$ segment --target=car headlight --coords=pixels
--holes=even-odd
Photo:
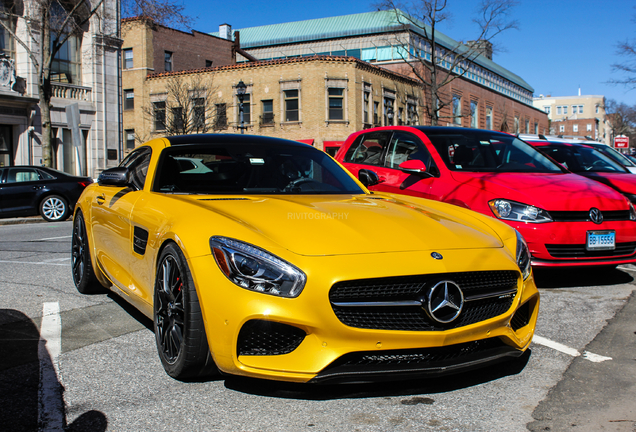
[[[631,204],[636,203],[636,194],[631,194],[625,193],[624,195],[630,202]]]
[[[630,209],[630,214],[629,212],[630,218],[630,220],[634,221],[635,219],[636,221],[636,210],[632,202],[629,203]],[[630,199],[631,201],[631,198]]]
[[[531,270],[531,255],[529,249],[525,240],[519,232],[515,230],[517,238],[516,254],[516,258],[517,264],[522,273],[523,279],[527,279],[530,274]]]
[[[552,218],[546,211],[536,207],[504,199],[496,199],[489,201],[490,208],[497,218],[505,220],[517,221],[521,222],[540,223],[552,222]]]
[[[244,242],[225,237],[215,236],[210,239],[211,251],[219,267],[228,279],[238,286],[245,289],[266,294],[291,298],[297,297],[303,290],[306,280],[306,276],[300,269],[270,253],[262,249]]]

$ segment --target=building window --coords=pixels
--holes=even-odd
[[[130,110],[134,109],[134,90],[130,89],[128,90],[124,90],[124,110]]]
[[[525,133],[529,134],[530,132],[530,123],[529,119],[526,119],[525,122]]]
[[[563,108],[563,115],[567,115],[568,113],[568,107],[566,106],[561,107]]]
[[[273,125],[274,123],[273,100],[262,100],[262,110],[261,125]]]
[[[486,109],[486,129],[491,130],[493,129],[493,108],[489,106],[487,106]]]
[[[583,112],[583,105],[573,105],[572,108],[572,113],[575,114],[579,113],[582,114]]]
[[[417,112],[417,103],[416,101],[411,99],[407,99],[407,125],[416,125],[418,117]]]
[[[165,130],[166,126],[166,104],[164,100],[159,102],[153,102],[154,122],[154,131],[161,131]]]
[[[369,113],[370,95],[370,91],[364,91],[363,96],[363,123],[367,124],[370,123],[369,118]]]
[[[560,125],[559,128],[559,132],[565,132],[565,127],[564,125]]]
[[[193,98],[192,102],[193,104],[193,113],[192,111],[193,119],[193,125],[197,132],[201,130],[206,131],[206,106],[204,98]]]
[[[374,122],[373,120],[374,126],[378,126],[380,125],[379,110],[379,101],[378,103],[377,101],[373,103],[373,110]]]
[[[456,94],[453,94],[452,99],[452,111],[453,123],[459,125],[461,125],[461,96]]]
[[[208,68],[213,66],[213,61],[211,60],[206,60],[205,63],[205,67]]]
[[[395,115],[394,106],[394,100],[393,98],[385,97],[384,100],[384,125],[387,126],[391,126],[394,124],[393,120]]]
[[[544,112],[549,115],[551,110],[551,107],[549,106],[544,106]]]
[[[517,135],[520,131],[520,120],[518,116],[515,116],[514,121],[514,131]]]
[[[558,115],[562,115],[562,108],[561,106],[557,106],[556,109],[556,114]]]
[[[578,132],[578,124],[574,124],[573,127],[573,132]]]
[[[592,124],[587,124],[586,127],[586,131],[590,132],[591,130],[592,132]]]
[[[133,68],[133,49],[131,48],[129,49],[124,49],[124,69],[129,69]]]
[[[183,107],[171,107],[172,122],[172,126],[173,132],[181,134],[184,133],[184,128],[185,124],[183,116]]]
[[[79,43],[79,37],[72,35],[60,48],[57,52],[51,65],[51,69],[50,76],[51,82],[67,83],[72,84],[80,84],[80,71],[81,59]],[[53,39],[50,44],[53,45]]]
[[[296,90],[284,90],[284,98],[285,120],[287,122],[299,122],[299,90],[295,89]]]
[[[344,103],[344,88],[328,88],[328,120],[344,120]]]
[[[12,59],[15,59],[14,44],[14,40],[10,33],[2,26],[0,26],[0,52],[3,53]],[[14,21],[4,14],[0,15],[0,21],[6,26],[13,32],[15,31]],[[8,8],[4,6],[4,2],[0,2],[0,12],[9,12]]]
[[[243,122],[248,125],[251,121],[251,100],[250,95],[249,93],[245,93],[243,97]],[[239,109],[237,113],[238,116],[237,121],[240,125],[240,101],[238,101],[239,105]]]
[[[477,128],[479,127],[478,120],[478,102],[475,100],[471,100],[470,103],[470,113],[471,117],[470,126],[473,128]]]
[[[126,129],[125,132],[126,150],[130,150],[135,148],[135,133],[134,129]]]
[[[169,72],[173,70],[173,53],[165,50],[164,55],[164,71]]]
[[[227,128],[227,121],[226,104],[222,103],[224,104],[216,104],[216,110],[215,129],[223,129]]]
[[[599,112],[599,105],[595,105],[595,113],[598,114]]]

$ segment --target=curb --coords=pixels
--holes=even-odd
[[[23,224],[40,223],[44,223],[48,222],[46,221],[42,218],[38,216],[33,217],[17,218],[0,219],[0,225],[10,225]]]

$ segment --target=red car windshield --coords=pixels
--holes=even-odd
[[[593,172],[627,173],[630,172],[613,159],[605,155],[592,147],[580,146],[555,145],[553,146],[544,146],[540,147],[541,151],[563,165],[569,170],[576,173]]]
[[[544,173],[563,173],[563,169],[530,145],[521,140],[511,136],[476,130],[472,132],[461,131],[457,133],[449,131],[431,133],[427,130],[426,134],[433,144],[449,169],[454,171],[489,172],[521,172]]]

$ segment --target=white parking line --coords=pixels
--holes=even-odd
[[[55,431],[63,432],[64,424],[64,411],[61,386],[58,379],[59,373],[58,358],[61,352],[61,320],[58,302],[43,303],[43,312],[38,350],[38,357],[40,366],[39,401],[39,413],[38,417],[39,431]]]
[[[581,356],[581,353],[575,349],[562,344],[534,334],[533,342],[556,350],[569,355],[575,357]],[[584,351],[582,355],[586,359],[590,361],[597,363],[613,359],[611,357],[607,357]]]
[[[63,239],[70,238],[73,236],[71,235],[67,235],[65,236],[54,237],[48,238],[39,239],[31,240],[27,240],[30,242],[44,241],[51,240]]]

